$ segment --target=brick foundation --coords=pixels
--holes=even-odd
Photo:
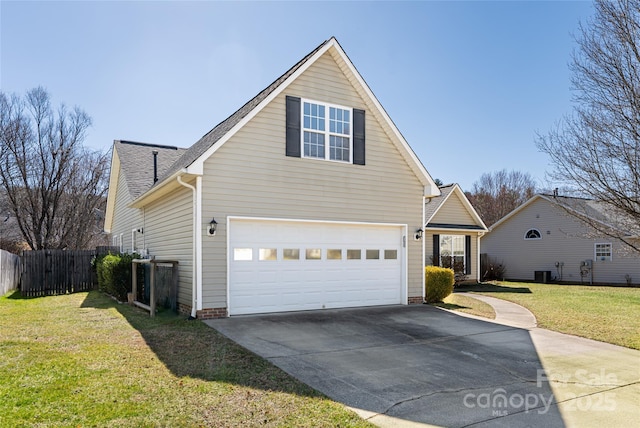
[[[182,303],[178,303],[177,309],[180,314],[190,315],[191,311],[191,306],[186,305]]]
[[[204,319],[223,318],[228,316],[227,308],[205,308],[207,309],[200,310],[196,312],[196,319]]]
[[[419,297],[409,297],[408,299],[408,303],[411,304],[422,304],[423,302],[423,297],[421,296],[417,296]]]
[[[227,308],[208,308],[196,311],[196,319],[206,319],[223,318],[228,317]],[[188,305],[183,304],[179,303],[178,306],[178,310],[180,314],[190,315],[192,307]]]

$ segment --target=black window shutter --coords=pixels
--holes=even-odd
[[[301,142],[300,138],[301,134],[301,99],[296,97],[286,96],[286,156],[301,157]]]
[[[439,234],[434,234],[433,237],[433,261],[432,261],[434,266],[439,266],[440,264],[440,241]]]
[[[353,109],[353,164],[365,165],[365,110]]]
[[[471,236],[469,235],[465,235],[465,274],[470,276],[471,272],[471,262],[472,258],[471,251]]]

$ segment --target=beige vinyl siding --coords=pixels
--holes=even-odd
[[[443,229],[441,230],[427,230],[424,235],[425,243],[425,265],[432,265],[433,249],[433,238],[434,234],[443,235],[471,235],[471,272],[467,277],[467,281],[476,281],[482,279],[479,277],[478,254],[478,233],[473,231],[463,232]],[[482,245],[484,245],[484,238],[482,238]]]
[[[145,222],[144,233],[148,251],[150,256],[154,256],[159,259],[179,260],[179,279],[178,302],[190,306],[192,302],[192,253],[193,221],[192,190],[185,188],[181,188],[167,195],[160,200],[145,207]]]
[[[422,226],[423,186],[360,97],[346,79],[329,54],[326,54],[269,104],[206,162],[203,181],[203,220],[208,221],[213,215],[220,224],[216,237],[203,237],[203,307],[226,307],[227,301],[226,220],[227,216],[249,216],[279,218],[408,224],[409,234]],[[286,95],[294,96],[366,110],[366,166],[312,159],[285,157],[285,99]],[[408,252],[408,297],[422,296],[422,243],[407,238]]]
[[[460,197],[453,191],[446,202],[442,205],[434,216],[429,222],[432,223],[446,224],[467,225],[477,225],[476,220],[471,215],[460,199]]]
[[[116,236],[119,237],[122,233],[123,251],[128,253],[132,252],[132,236],[131,231],[135,228],[139,228],[143,226],[143,220],[141,210],[127,207],[132,201],[126,181],[126,177],[121,172],[117,183],[116,198],[111,234],[112,237]],[[143,247],[138,242],[137,247]],[[137,239],[142,239],[139,235]]]
[[[625,274],[631,275],[634,283],[640,283],[640,260],[624,250],[621,244],[610,238],[598,236],[584,225],[558,207],[543,199],[539,198],[482,238],[482,251],[505,265],[507,278],[517,280],[534,280],[534,271],[551,271],[553,277],[560,277],[560,270],[555,266],[556,262],[564,264],[562,271],[562,281],[581,283],[580,262],[589,259],[593,260],[593,282],[598,283],[625,283]],[[613,256],[611,261],[595,260],[595,243],[611,243],[613,248]],[[525,240],[524,235],[531,227],[539,230],[542,236],[541,240]],[[591,278],[585,277],[583,282],[589,282]]]

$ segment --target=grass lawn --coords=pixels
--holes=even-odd
[[[497,284],[483,284],[468,286],[464,290],[499,298],[517,303],[527,308],[536,316],[539,327],[640,350],[640,288],[522,283],[505,282]]]
[[[466,313],[491,319],[495,319],[496,314],[492,306],[471,297],[470,297],[454,293],[444,299],[442,303],[434,303],[431,305]]]
[[[344,407],[291,377],[265,360],[243,349],[199,321],[188,321],[167,311],[152,319],[144,311],[120,304],[97,292],[22,300],[17,292],[0,298],[0,426],[77,427],[93,426],[124,427],[188,427],[203,426],[224,427],[247,426],[372,426]]]

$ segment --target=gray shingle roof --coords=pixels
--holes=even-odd
[[[135,142],[125,141],[114,141],[114,148],[117,152],[121,165],[121,170],[125,176],[130,195],[135,199],[151,188],[154,184],[153,179],[153,150],[158,150],[158,176],[162,176],[176,160],[186,152],[186,149],[170,146],[166,146]]]
[[[293,74],[331,39],[325,41],[312,51],[286,72],[230,116],[215,127],[194,144],[162,174],[159,177],[159,183],[168,177],[180,170],[189,166],[194,162],[225,135],[248,114]]]
[[[640,236],[640,227],[637,223],[637,221],[627,214],[620,211],[607,204],[590,199],[566,196],[557,196],[545,194],[540,194],[553,203],[569,208],[581,216],[594,220],[613,228],[617,229],[627,235],[634,236]]]
[[[440,192],[441,190],[441,195],[433,198],[425,205],[425,222],[431,218],[444,202],[448,195],[454,190],[455,184],[446,184],[448,185],[439,186]]]

